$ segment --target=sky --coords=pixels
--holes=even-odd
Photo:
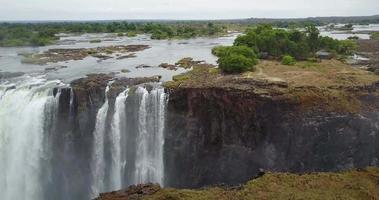
[[[379,14],[379,0],[0,0],[0,21],[27,20],[101,20],[124,19],[227,19],[248,18],[252,17],[257,18],[294,18],[324,16],[363,16]]]

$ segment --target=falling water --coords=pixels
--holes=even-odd
[[[166,96],[163,88],[155,88],[149,93],[144,87],[139,87],[136,93],[142,96],[140,104],[138,122],[137,151],[135,166],[135,183],[142,183],[153,182],[163,184],[163,147],[164,141],[163,137],[164,127]]]
[[[115,102],[115,110],[112,122],[111,133],[111,148],[112,160],[110,172],[110,177],[111,183],[110,183],[112,190],[121,189],[123,169],[125,167],[121,159],[121,131],[126,129],[122,125],[122,120],[126,120],[125,107],[125,103],[128,96],[129,89],[128,89],[118,95]]]
[[[0,102],[0,194],[1,199],[8,200],[39,199],[43,199],[43,189],[41,186],[42,180],[45,174],[41,169],[41,160],[46,158],[46,150],[43,143],[44,137],[44,127],[47,122],[50,110],[57,101],[52,94],[51,85],[56,85],[58,82],[46,82],[39,80],[33,80],[27,83],[22,83],[10,89],[1,88],[2,96]]]
[[[73,130],[77,126],[79,115],[73,116],[77,114],[74,99],[75,94],[73,90],[68,88],[57,81],[50,81],[35,79],[29,79],[28,81],[11,85],[0,84],[0,200],[16,200],[67,199],[85,199],[98,196],[99,193],[123,188],[133,184],[152,182],[163,184],[163,147],[166,101],[167,97],[163,89],[158,85],[146,87],[142,86],[133,87],[122,92],[112,101],[107,98],[111,82],[105,91],[105,102],[97,112],[93,133],[89,135],[81,135],[80,130]],[[92,139],[87,146],[86,139]]]
[[[104,145],[106,122],[107,115],[109,106],[108,101],[107,94],[109,90],[110,86],[109,85],[106,87],[105,94],[106,99],[105,102],[99,110],[96,117],[96,121],[95,130],[93,134],[94,136],[93,154],[91,166],[92,180],[93,182],[91,186],[92,196],[95,197],[101,192],[104,192],[105,187],[104,182],[105,172],[104,149]]]

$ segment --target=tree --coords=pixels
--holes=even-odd
[[[319,48],[319,35],[320,33],[318,29],[314,26],[309,26],[306,28],[307,38],[308,44],[310,49],[312,53],[315,53]]]
[[[218,57],[219,57],[218,61],[217,61],[221,70],[227,73],[239,73],[250,70],[254,69],[254,65],[257,64],[257,58],[255,54],[251,48],[244,46],[218,46],[220,47],[215,47],[212,51],[212,53]]]

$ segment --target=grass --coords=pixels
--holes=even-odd
[[[364,110],[371,109],[374,105],[362,104],[360,99],[370,94],[379,96],[379,92],[375,90],[369,92],[366,88],[379,81],[379,76],[367,71],[354,68],[337,60],[325,60],[321,62],[304,61],[298,62],[291,66],[282,64],[276,61],[272,61],[262,60],[256,67],[256,71],[239,74],[223,74],[219,69],[214,66],[208,65],[198,65],[194,66],[192,71],[176,76],[170,81],[165,83],[165,87],[170,89],[183,88],[222,88],[226,90],[241,90],[245,92],[251,92],[260,95],[272,97],[279,99],[286,99],[290,102],[299,105],[300,109],[320,110],[329,112],[354,113]]]
[[[285,200],[289,199],[294,200],[300,199],[305,200],[353,200],[357,199],[364,200],[372,200],[379,199],[379,168],[368,168],[359,171],[354,170],[337,173],[314,173],[301,175],[286,173],[268,173],[261,177],[251,181],[239,188],[226,188],[214,187],[196,190],[178,189],[162,189],[152,195],[142,198],[145,200],[231,200]]]
[[[371,34],[371,39],[374,39],[379,40],[379,32],[375,32]]]

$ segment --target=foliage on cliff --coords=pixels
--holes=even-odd
[[[130,190],[120,191],[106,194],[102,194],[99,200],[124,200],[128,199],[149,200],[213,200],[255,200],[276,199],[280,200],[285,199],[295,199],[324,200],[341,199],[352,200],[357,199],[364,200],[379,199],[379,168],[366,168],[368,169],[354,170],[337,173],[314,173],[301,175],[288,173],[267,173],[261,177],[253,180],[239,187],[226,187],[218,186],[195,190],[166,188],[162,189],[155,185],[131,187]]]

